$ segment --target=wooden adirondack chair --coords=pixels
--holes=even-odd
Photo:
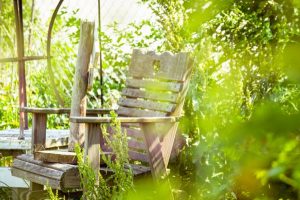
[[[188,53],[182,53],[172,54],[168,52],[159,55],[152,51],[146,52],[139,50],[134,50],[127,78],[126,85],[122,92],[122,98],[118,101],[119,107],[117,110],[118,120],[121,122],[122,128],[126,130],[128,137],[129,156],[132,161],[140,161],[141,165],[131,165],[134,175],[140,175],[151,171],[154,178],[157,179],[166,174],[168,164],[181,113],[188,87],[191,71],[192,63]],[[27,179],[35,183],[43,185],[47,184],[53,188],[63,190],[78,188],[80,180],[74,153],[70,152],[59,153],[56,151],[44,150],[45,144],[46,121],[48,113],[65,113],[70,111],[63,109],[26,109],[33,113],[33,149],[34,157],[31,155],[21,155],[14,160],[12,171],[13,175]],[[103,170],[106,166],[100,166],[100,147],[105,151],[100,125],[102,123],[111,123],[111,117],[75,117],[71,116],[70,121],[74,123],[85,123],[87,128],[84,146],[86,155],[95,171]],[[86,113],[107,113],[108,110],[90,110]]]

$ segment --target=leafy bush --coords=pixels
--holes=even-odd
[[[195,58],[195,67],[189,93],[185,106],[185,116],[181,123],[186,139],[187,145],[183,151],[176,167],[179,173],[173,175],[182,179],[179,183],[179,188],[187,193],[187,198],[202,199],[279,198],[296,198],[298,189],[296,176],[298,168],[297,152],[291,150],[297,147],[297,125],[299,105],[299,82],[294,82],[286,75],[287,68],[295,81],[299,79],[297,67],[299,60],[295,55],[299,41],[299,18],[298,9],[292,1],[229,1],[225,3],[218,1],[163,1],[149,0],[151,7],[160,19],[160,24],[165,35],[176,35],[176,38],[181,37],[174,46],[166,45],[171,51],[178,51],[192,48]],[[173,7],[182,9],[176,16],[181,20],[174,18]],[[279,191],[280,186],[286,191]]]
[[[112,120],[111,127],[114,134],[110,135],[106,132],[106,128],[102,126],[102,132],[106,143],[109,148],[111,148],[113,155],[109,155],[101,154],[101,157],[108,169],[112,170],[112,174],[105,177],[99,172],[97,176],[91,167],[88,160],[83,157],[83,153],[78,144],[75,149],[78,160],[78,166],[81,178],[81,182],[84,193],[83,194],[83,198],[88,199],[126,199],[127,193],[132,189],[133,185],[133,178],[132,169],[128,168],[129,164],[128,150],[127,137],[126,133],[122,132],[120,123],[117,119],[116,113],[111,112]],[[98,181],[96,177],[98,177]]]

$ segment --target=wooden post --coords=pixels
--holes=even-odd
[[[45,114],[33,113],[33,117],[32,132],[32,154],[33,152],[35,159],[36,157],[35,152],[38,151],[43,150],[45,149],[46,137],[46,130],[47,118],[47,114]]]
[[[95,26],[94,22],[82,21],[80,29],[80,38],[77,61],[74,79],[74,83],[72,93],[71,113],[69,114],[72,116],[86,116],[86,96],[88,81],[88,73],[90,58],[92,52],[94,40],[94,30]],[[69,151],[74,151],[74,147],[76,143],[82,145],[83,145],[84,140],[85,124],[70,123],[70,130],[69,145],[68,147]]]
[[[34,159],[36,159],[36,155],[35,152],[38,151],[42,150],[45,148],[46,138],[46,130],[47,118],[47,114],[33,113],[33,117],[31,145],[31,150],[34,156]],[[43,185],[32,182],[30,182],[30,191],[42,191],[44,187]]]
[[[87,132],[85,135],[85,144],[84,142],[85,150],[85,158],[88,158],[88,160],[95,173],[96,177],[97,180],[98,178],[98,176],[100,164],[100,135],[101,129],[99,124],[87,124]]]
[[[22,4],[22,0],[14,0],[14,6],[15,20],[16,28],[17,44],[18,64],[19,87],[19,108],[24,107],[27,105],[26,92],[26,88],[25,67],[25,63],[23,59],[24,55],[24,46],[23,25],[23,19]],[[24,129],[28,129],[28,124],[27,113],[20,111],[20,116],[19,114],[20,120],[20,132],[19,139],[24,139]]]

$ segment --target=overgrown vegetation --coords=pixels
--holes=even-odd
[[[75,148],[75,150],[78,160],[78,166],[80,174],[82,187],[83,191],[83,198],[88,200],[99,199],[126,199],[128,192],[132,189],[133,185],[133,175],[132,170],[129,166],[128,148],[127,141],[127,133],[122,131],[120,123],[117,119],[115,113],[111,111],[112,123],[109,125],[112,130],[113,134],[109,134],[106,130],[106,127],[102,126],[102,132],[104,139],[107,144],[107,147],[111,149],[112,154],[101,154],[101,159],[105,163],[102,163],[103,167],[107,167],[108,171],[103,170],[101,175],[101,173],[96,174],[93,170],[89,163],[89,159],[83,157],[84,153],[78,144]]]
[[[55,194],[50,186],[46,186],[47,194],[48,192],[49,198],[51,200],[63,200],[66,198],[60,198],[58,192],[58,190],[56,190]]]

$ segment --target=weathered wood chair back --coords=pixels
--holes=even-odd
[[[118,102],[119,106],[117,112],[119,116],[132,117],[155,117],[176,116],[180,116],[188,86],[188,81],[191,70],[191,64],[188,53],[184,53],[172,54],[168,52],[159,55],[152,51],[144,52],[140,50],[133,50],[131,61],[127,78],[126,85],[122,92],[122,96]],[[129,155],[132,160],[137,160],[147,164],[149,161],[145,140],[141,124],[134,123],[122,123],[123,130],[126,130],[128,137],[128,141]],[[163,132],[167,130],[162,130],[165,124],[156,124],[157,131]],[[177,123],[176,123],[172,133],[171,140],[174,139],[177,127]],[[167,154],[169,154],[172,148],[173,142],[170,141],[169,148]],[[163,136],[161,139],[163,143]]]

